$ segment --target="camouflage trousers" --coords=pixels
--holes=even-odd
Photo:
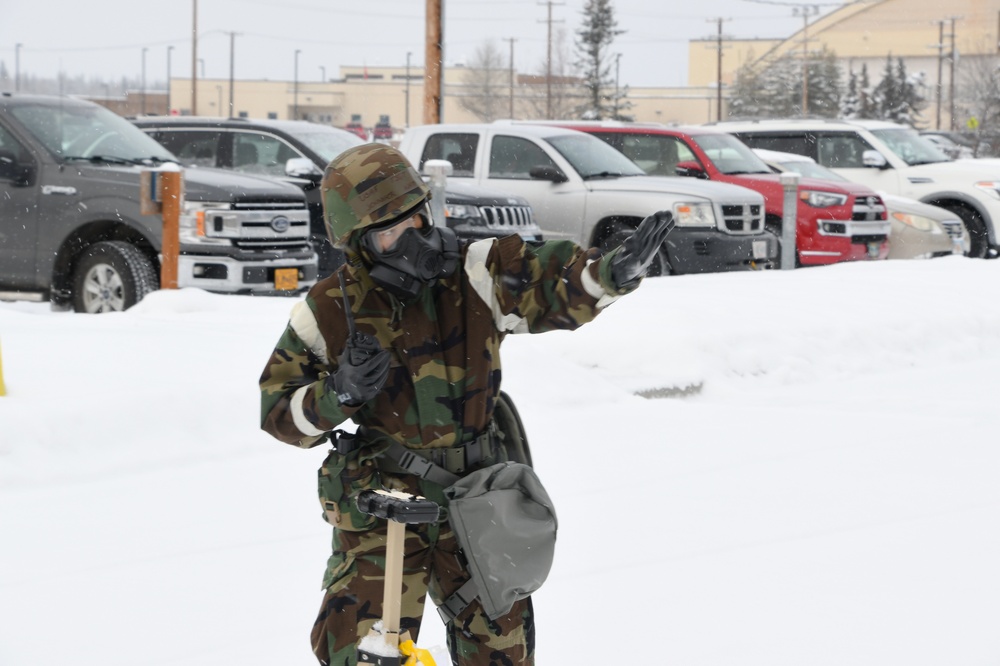
[[[323,666],[356,666],[356,644],[382,616],[387,530],[385,521],[379,520],[374,528],[362,532],[334,528],[333,547],[325,581],[327,588],[311,636],[314,654]],[[417,644],[425,600],[428,593],[435,604],[439,604],[469,580],[455,538],[447,521],[437,524],[407,525],[405,537],[400,632],[408,631]],[[455,666],[532,666],[534,662],[534,623],[531,600],[527,598],[516,603],[506,616],[490,621],[476,600],[446,626],[447,646]],[[423,488],[423,495],[434,498],[435,493]]]

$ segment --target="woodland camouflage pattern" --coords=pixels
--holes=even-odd
[[[454,274],[422,289],[414,299],[403,303],[373,283],[358,255],[349,252],[350,262],[312,288],[304,301],[298,303],[260,378],[263,429],[283,442],[308,449],[325,441],[328,433],[350,419],[373,434],[367,446],[345,457],[331,450],[318,474],[323,516],[334,527],[333,550],[323,583],[327,591],[313,634],[313,648],[321,664],[354,665],[354,645],[381,615],[386,523],[360,513],[351,499],[364,488],[383,487],[419,494],[446,505],[441,487],[415,477],[378,472],[379,439],[391,438],[412,449],[446,447],[469,441],[488,426],[501,385],[500,344],[508,332],[539,332],[574,329],[591,320],[617,297],[609,274],[610,261],[595,249],[585,251],[569,241],[551,241],[534,246],[512,236],[478,241],[461,248],[463,263]],[[534,627],[529,598],[516,604],[510,614],[491,624],[476,601],[447,626],[449,646],[461,665],[533,664]],[[437,604],[469,579],[456,556],[458,548],[447,522],[407,527],[403,627],[417,633],[425,590]],[[339,277],[342,273],[358,331],[373,335],[393,356],[385,388],[372,400],[357,407],[339,404],[330,378],[349,337]],[[347,233],[342,242],[354,244],[358,236]],[[389,217],[400,206],[392,204],[382,212]],[[334,177],[328,187],[339,187]]]
[[[371,143],[360,146],[339,156],[328,165],[321,186],[324,209],[324,219],[328,236],[335,245],[343,248],[350,232],[394,220],[429,197],[429,189],[416,171],[397,150],[382,144]]]

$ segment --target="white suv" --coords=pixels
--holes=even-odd
[[[882,121],[848,121],[804,119],[711,123],[715,127],[735,135],[751,147],[806,155],[851,180],[865,184],[876,190],[912,198],[950,210],[962,219],[971,237],[970,257],[998,256],[997,227],[1000,223],[1000,168],[996,161],[969,159],[951,160],[936,147],[909,127]]]

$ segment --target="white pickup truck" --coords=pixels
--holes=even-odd
[[[760,193],[734,185],[679,178],[647,176],[636,164],[600,140],[580,132],[563,128],[500,121],[492,124],[439,124],[408,128],[399,148],[421,171],[428,160],[449,160],[453,166],[452,179],[518,195],[529,200],[545,239],[569,239],[586,247],[613,248],[622,242],[646,216],[658,210],[671,210],[677,224],[652,267],[650,274],[718,272],[772,267],[778,254],[778,238],[764,229],[764,202]]]
[[[862,183],[876,190],[914,199],[949,210],[961,218],[970,235],[970,257],[997,256],[998,246],[997,227],[1000,223],[1000,164],[996,160],[974,159],[951,160],[935,146],[909,127],[883,121],[844,121],[803,119],[711,123],[715,127],[735,135],[751,147],[805,155],[851,180]]]

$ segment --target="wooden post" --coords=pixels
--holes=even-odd
[[[178,289],[179,227],[179,220],[183,202],[183,184],[182,171],[165,171],[159,173],[159,199],[162,205],[163,228],[162,233],[162,257],[160,285],[161,289]]]
[[[383,595],[383,624],[386,643],[393,647],[398,648],[401,616],[401,603],[405,524],[389,519],[385,571],[385,581]]]
[[[443,37],[441,0],[426,0],[426,35],[425,58],[424,101],[423,124],[438,124],[441,120],[441,96],[443,72],[443,54],[442,43]]]

